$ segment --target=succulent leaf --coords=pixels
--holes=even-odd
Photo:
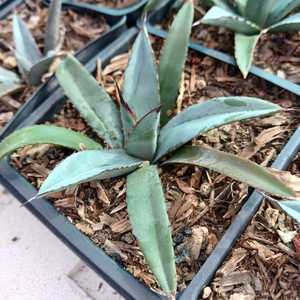
[[[300,201],[298,200],[288,200],[284,201],[274,201],[276,204],[277,205],[291,217],[295,219],[299,224],[300,222]]]
[[[201,22],[205,24],[224,27],[234,31],[235,32],[250,35],[258,34],[261,30],[259,26],[234,13],[220,7],[215,6],[210,9],[202,19]]]
[[[270,26],[274,24],[279,21],[286,16],[296,8],[300,5],[300,0],[277,0],[277,1],[274,6],[270,13],[266,23],[269,27]]]
[[[13,21],[13,33],[14,41],[16,48],[16,53],[15,53],[19,69],[21,73],[25,78],[32,67],[35,64],[43,57],[31,33],[28,29],[26,25],[21,18],[14,14]]]
[[[238,65],[245,79],[247,76],[249,71],[252,64],[254,52],[255,48],[260,37],[260,35],[252,35],[252,36],[235,33],[235,57]]]
[[[158,132],[159,121],[160,107],[148,114],[143,118],[139,121],[133,129],[125,145],[125,150],[126,148],[127,153],[135,157],[138,157],[144,160],[151,161],[155,154],[157,146]]]
[[[17,90],[21,87],[21,81],[19,77],[13,72],[0,67],[0,98],[7,95],[12,92],[16,91]]]
[[[42,185],[38,193],[38,196],[63,190],[70,187],[83,183],[95,180],[101,180],[121,176],[129,173],[138,168],[143,162],[140,160],[130,157],[122,150],[88,150],[76,153],[68,157],[59,164],[55,168],[46,179]]]
[[[140,247],[150,268],[164,292],[169,295],[176,291],[176,276],[175,259],[170,230],[170,224],[168,218],[164,195],[160,180],[156,166],[145,166],[129,175],[127,179],[127,205],[129,217],[133,228],[133,232],[137,239]]]
[[[194,15],[194,7],[192,1],[188,1],[179,11],[173,22],[166,40],[165,45],[160,60],[159,70],[160,88],[160,95],[162,106],[161,124],[163,125],[169,120],[168,111],[173,109],[176,105],[177,97],[183,70],[188,50],[188,46]]]
[[[163,164],[187,164],[207,168],[247,184],[253,187],[274,195],[291,198],[295,197],[295,192],[287,186],[265,168],[255,163],[237,156],[230,154],[204,146],[186,146],[181,149],[169,160]]]
[[[159,84],[155,58],[147,31],[146,27],[143,26],[133,46],[132,53],[124,76],[123,93],[123,97],[126,104],[121,105],[121,113],[123,125],[123,130],[125,137],[125,144],[127,144],[131,134],[139,121],[146,115],[160,106]],[[147,122],[153,121],[153,124],[149,124],[149,130],[152,129],[152,133],[150,135],[153,137],[157,136],[159,128],[157,119],[151,118],[147,118]],[[149,139],[149,148],[152,148],[155,141]],[[141,153],[141,158],[148,155],[145,153]],[[158,119],[159,119],[159,114],[152,114]],[[140,151],[140,149],[136,149],[134,152]],[[130,116],[135,115],[134,119]],[[131,114],[128,109],[128,108],[130,108]]]
[[[264,1],[258,0],[260,1],[254,0],[249,0],[248,2],[247,0],[246,12],[246,16],[249,20],[263,28],[269,15],[277,0],[262,0]]]
[[[48,13],[48,19],[47,23],[45,40],[44,55],[47,56],[50,51],[56,51],[59,44],[60,34],[60,26],[61,4],[61,0],[52,0],[49,6]]]
[[[298,13],[293,15],[292,15],[275,24],[268,28],[268,31],[272,33],[281,32],[285,32],[295,30],[300,30],[300,13]]]
[[[56,72],[56,76],[65,93],[86,121],[95,131],[110,147],[117,148],[121,148],[123,145],[123,138],[121,128],[121,123],[118,109],[113,101],[107,93],[79,62],[73,56],[68,56],[59,66]]]
[[[237,6],[238,10],[241,15],[245,17],[246,15],[246,9],[248,0],[236,0],[235,2]]]
[[[168,3],[169,0],[152,0],[148,1],[148,2],[146,6],[145,5],[144,13],[149,13],[150,11],[157,10],[164,6],[164,5]]]
[[[18,149],[28,145],[43,144],[52,144],[56,145],[61,146],[75,150],[81,150],[82,148],[89,149],[101,149],[102,146],[86,136],[80,133],[67,129],[60,127],[45,125],[36,125],[24,128],[17,130],[7,137],[2,140],[0,144],[0,159],[9,154],[12,153]]]
[[[177,149],[199,135],[203,134],[212,129],[237,121],[243,120],[260,116],[265,116],[280,111],[282,107],[257,98],[247,97],[222,97],[218,98],[212,99],[204,103],[193,105],[183,111],[172,119],[161,129],[158,144],[158,150],[156,154],[155,161],[168,153]]]

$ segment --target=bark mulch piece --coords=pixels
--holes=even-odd
[[[82,0],[79,2],[93,4],[106,7],[113,8],[125,8],[135,4],[140,1],[137,0]]]
[[[74,52],[86,46],[88,42],[94,39],[108,30],[109,26],[103,17],[95,16],[88,14],[78,13],[71,10],[62,10],[61,33],[61,37],[64,38],[63,45],[61,51],[70,52]],[[28,26],[42,51],[43,49],[46,23],[47,21],[47,8],[38,0],[27,0],[25,3],[17,7],[16,12],[25,22]],[[17,72],[17,67],[16,60],[14,56],[14,47],[12,31],[12,14],[4,20],[0,20],[0,66]],[[9,121],[20,106],[27,100],[37,88],[28,86],[24,83],[24,87],[16,93],[0,98],[0,129]],[[50,72],[45,78],[50,76]]]
[[[190,51],[185,72],[184,82],[178,101],[178,107],[174,110],[175,114],[191,104],[204,102],[213,97],[235,95],[254,96],[263,98],[282,105],[286,110],[273,116],[236,123],[222,127],[194,140],[193,144],[206,144],[212,147],[249,158],[268,167],[285,144],[299,122],[299,107],[296,102],[296,96],[253,76],[244,81],[238,70],[209,58]],[[248,192],[247,186],[216,173],[205,169],[187,166],[172,166],[160,168],[160,176],[164,186],[170,220],[172,225],[176,256],[178,280],[178,290],[183,290],[193,277],[215,246],[244,202]],[[52,195],[50,200],[61,213],[80,230],[88,236],[137,278],[154,290],[159,290],[154,278],[146,265],[137,243],[132,233],[126,208],[126,177],[90,183]],[[44,145],[24,148],[12,156],[12,163],[37,189],[52,169],[64,158],[73,152],[57,147]],[[118,102],[114,79],[122,85],[122,78],[128,59],[128,53],[114,58],[104,70],[98,69],[96,78],[114,98]],[[51,121],[52,123],[95,136],[68,101],[62,109]],[[156,54],[160,51],[161,41],[154,40]]]
[[[278,300],[300,300],[300,249],[297,249],[296,244],[300,231],[300,225],[293,222],[286,214],[267,203],[262,203],[260,209],[243,235],[240,239],[227,260],[217,272],[212,284],[204,289],[204,293],[200,299],[248,300],[263,299]]]
[[[254,58],[254,64],[280,77],[296,83],[300,83],[300,35],[299,31],[293,31],[288,33],[281,33],[271,34],[269,33],[262,35],[256,47]],[[215,49],[234,55],[234,36],[233,32],[224,28],[201,24],[194,27],[192,31],[192,38],[197,42],[199,42],[207,47]],[[206,14],[206,9],[201,5],[200,1],[195,1],[195,21],[199,20]],[[172,21],[175,11],[172,11],[165,20],[163,26],[165,28],[169,28],[168,24]]]

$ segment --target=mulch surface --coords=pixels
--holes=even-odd
[[[235,68],[191,51],[189,54],[181,93],[174,114],[193,104],[204,102],[213,97],[236,95],[259,97],[282,105],[286,110],[272,116],[226,125],[194,140],[193,144],[203,144],[248,158],[264,166],[270,166],[299,123],[299,106],[294,95],[265,81],[250,75],[247,80],[243,80],[239,71]],[[174,245],[176,254],[178,290],[183,290],[194,276],[222,236],[243,204],[249,190],[247,186],[216,173],[205,169],[188,166],[173,166],[159,168],[167,202],[168,212],[172,227]],[[158,285],[146,264],[131,229],[126,208],[126,177],[116,179],[87,183],[66,191],[55,194],[48,200],[80,230],[137,278],[153,289],[159,291]],[[27,147],[12,155],[12,164],[38,189],[51,170],[64,158],[71,154],[71,151],[48,145]],[[96,79],[103,84],[114,99],[118,102],[116,94],[114,79],[122,85],[123,75],[128,59],[128,53],[114,58],[106,68],[97,70]],[[62,109],[50,122],[54,124],[85,133],[92,137],[96,136],[68,101]],[[281,212],[279,217],[284,219],[284,227],[291,231],[296,230],[295,225]],[[245,248],[246,256],[252,257],[257,238],[254,242]],[[153,43],[156,53],[160,53],[161,41],[154,39]],[[279,256],[286,257],[285,252],[279,253],[273,246],[269,251]],[[271,235],[280,227],[265,229],[266,233]],[[247,268],[255,263],[247,259],[243,267]],[[251,234],[262,237],[252,230]],[[275,265],[273,272],[278,272]],[[283,244],[287,247],[291,244]]]
[[[293,32],[286,33],[266,34],[262,35],[256,48],[254,58],[254,64],[282,78],[287,79],[296,83],[300,83],[300,36],[299,31],[291,31]],[[194,27],[192,33],[192,38],[197,42],[199,42],[208,47],[212,48],[234,55],[234,36],[233,32],[224,28],[201,24]],[[195,17],[194,21],[198,21],[205,15],[206,11],[205,7],[201,6],[200,1],[195,1]],[[175,11],[172,11],[164,22],[163,27],[165,28],[169,28],[168,24],[172,21]]]
[[[104,18],[87,14],[80,14],[71,10],[62,10],[61,33],[61,37],[64,39],[61,51],[68,52],[74,52],[84,47],[90,41],[107,31],[109,27]],[[28,0],[16,9],[16,13],[23,19],[28,26],[42,51],[44,43],[45,30],[47,19],[47,8],[38,0]],[[16,60],[14,56],[14,45],[12,31],[12,14],[4,20],[0,20],[0,66],[17,72]],[[37,88],[28,86],[24,84],[23,88],[16,93],[0,98],[0,129],[10,120],[23,103],[25,103]],[[50,73],[45,77],[49,77]]]

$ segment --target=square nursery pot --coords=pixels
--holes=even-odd
[[[126,299],[135,300],[145,299],[150,300],[162,300],[166,298],[153,292],[136,279],[82,233],[61,214],[45,198],[28,203],[25,207],[29,210],[86,263]],[[176,296],[179,300],[197,300],[203,289],[210,282],[218,268],[222,263],[238,238],[245,229],[263,201],[263,196],[255,191],[251,191],[245,203],[211,254],[185,290]],[[61,88],[57,88],[50,93],[45,94],[45,100],[35,105],[30,104],[35,101],[35,97],[25,104],[27,113],[17,119],[17,128],[47,121],[63,106],[65,99]],[[23,204],[33,197],[37,191],[10,163],[8,156],[0,162],[0,182]],[[95,71],[97,58],[101,59],[103,66],[107,65],[111,58],[128,50],[138,32],[137,28],[131,28],[94,57],[86,65],[90,72]],[[272,166],[279,169],[286,169],[300,149],[300,129],[297,129]],[[200,55],[204,53],[201,47],[198,51]],[[56,79],[51,80],[56,86]],[[44,93],[44,91],[40,91],[36,94]]]
[[[125,31],[127,30],[126,17],[124,16],[114,17],[104,14],[104,15],[100,12],[91,12],[84,8],[76,8],[76,11],[84,13],[88,12],[96,15],[103,16],[109,25],[111,26],[110,29],[98,38],[89,42],[85,47],[77,51],[75,55],[81,63],[85,64],[92,59],[92,58],[109,44],[117,38]],[[48,80],[39,87],[37,89],[30,98],[27,105],[24,105],[19,108],[15,115],[5,126],[2,130],[0,128],[0,140],[9,134],[18,127],[19,122],[27,116],[57,89],[58,87],[57,81],[55,79],[52,75]],[[13,9],[17,5],[22,3],[24,1],[17,0],[13,2],[16,3],[9,8]],[[72,7],[68,9],[74,9]]]
[[[171,9],[178,6],[178,1],[174,0],[169,0],[163,8],[158,11],[151,14],[149,18],[148,25],[148,29],[150,33],[159,37],[166,37],[167,32],[164,30],[162,30],[160,25],[165,19],[168,15]],[[250,69],[249,73],[261,78],[285,89],[299,96],[300,89],[300,85],[297,84],[289,80],[284,79],[269,72],[259,67],[252,65]],[[236,61],[234,57],[221,51],[209,48],[203,45],[199,42],[191,40],[190,43],[190,48],[195,50],[203,54],[221,61],[228,64],[236,66]]]
[[[121,8],[111,8],[94,4],[88,3],[83,2],[85,1],[75,0],[62,0],[62,2],[63,6],[71,8],[83,8],[87,10],[99,13],[109,16],[111,18],[118,18],[124,16],[126,16],[129,23],[130,24],[134,24],[141,15],[144,7],[148,0],[136,0],[136,2],[131,5],[127,7]],[[43,0],[44,3],[49,4],[50,0]]]
[[[24,1],[22,0],[0,0],[0,20],[4,18],[18,5],[22,2]]]

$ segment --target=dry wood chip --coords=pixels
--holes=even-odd
[[[122,219],[122,220],[115,222],[110,225],[111,230],[115,233],[119,233],[122,234],[131,230],[131,225],[128,219]]]

